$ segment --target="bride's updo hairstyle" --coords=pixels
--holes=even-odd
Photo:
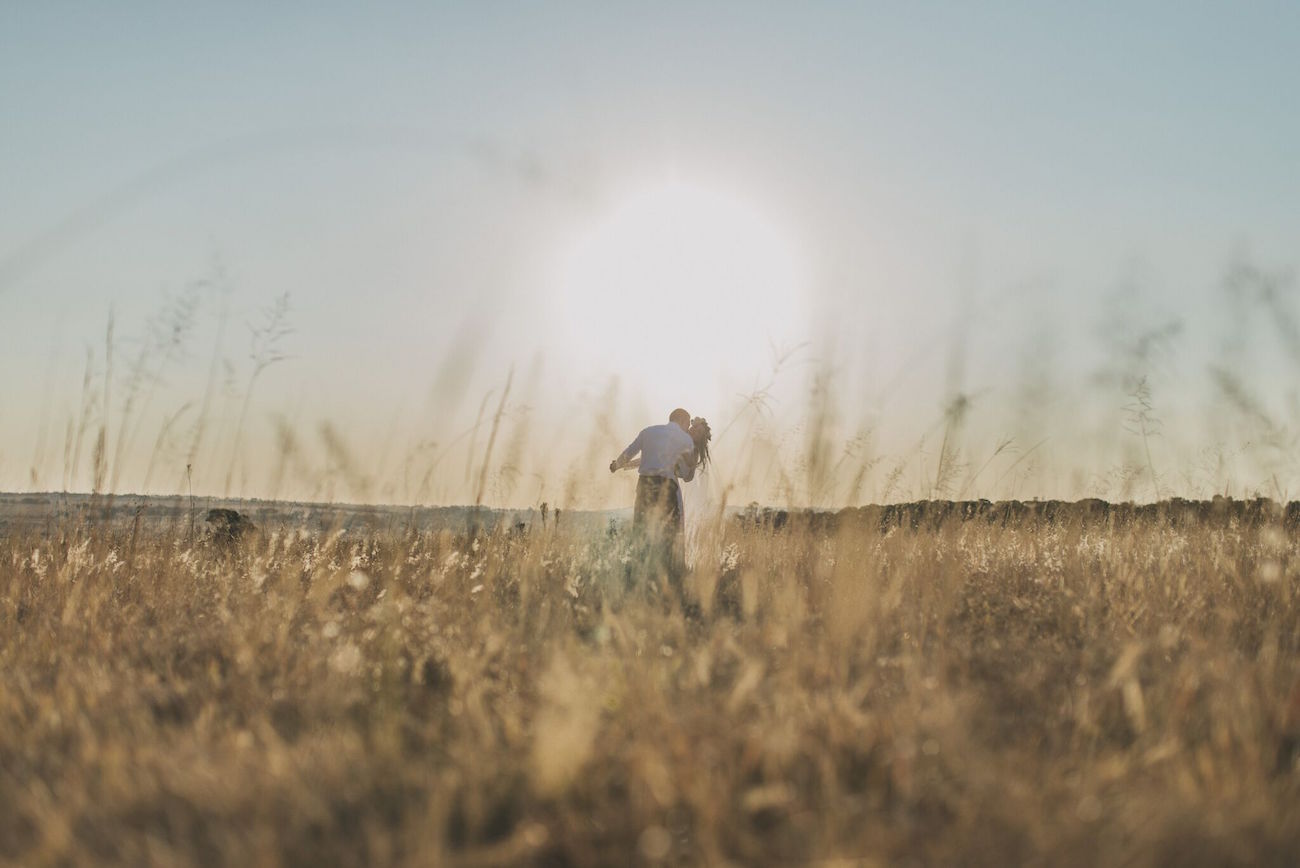
[[[695,464],[702,469],[707,469],[710,462],[709,443],[711,439],[711,430],[707,421],[702,417],[695,417],[690,422],[688,431],[695,445]]]

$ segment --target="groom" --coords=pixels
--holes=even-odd
[[[689,481],[694,478],[696,463],[695,443],[689,431],[692,417],[685,409],[677,408],[670,414],[668,423],[645,428],[623,452],[608,466],[611,473],[628,466],[637,466],[639,475],[634,510],[634,529],[644,535],[672,543],[680,536],[683,526],[682,502],[678,480]]]

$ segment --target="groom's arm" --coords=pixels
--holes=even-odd
[[[634,457],[641,451],[642,445],[642,432],[634,440],[618,457],[611,462],[609,467],[611,474],[622,468],[629,465]]]
[[[688,482],[692,481],[695,473],[696,465],[694,448],[683,453],[678,459],[674,467],[674,471],[676,476],[684,481]]]

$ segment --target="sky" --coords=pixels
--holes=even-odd
[[[1300,482],[1291,432],[1300,421],[1292,313],[1300,222],[1300,116],[1291,84],[1300,79],[1300,7],[1289,3],[922,3],[214,4],[1,2],[0,25],[0,401],[0,489],[150,491],[386,501],[619,504],[630,483],[600,475],[623,444],[679,404],[713,422],[721,497],[825,504],[929,496],[1206,496],[1217,491],[1288,496]],[[281,337],[253,346],[285,293]],[[95,479],[95,441],[103,428],[103,479]]]

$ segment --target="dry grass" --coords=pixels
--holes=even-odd
[[[232,552],[186,543],[184,530],[70,526],[54,537],[11,530],[0,542],[0,859],[13,864],[219,865],[798,864],[1294,864],[1300,852],[1300,775],[1294,751],[1300,727],[1300,610],[1296,544],[1275,528],[1125,526],[1105,532],[968,523],[929,531],[851,532],[835,538],[728,526],[723,564],[688,578],[705,606],[690,616],[645,585],[624,590],[631,552],[621,537],[536,530],[526,537],[437,534],[394,528],[359,536],[278,529]]]

